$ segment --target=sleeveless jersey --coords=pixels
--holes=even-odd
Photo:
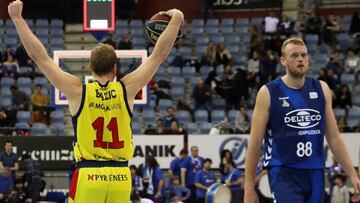
[[[325,124],[325,105],[326,101],[319,81],[311,78],[306,77],[303,87],[299,89],[294,89],[289,87],[279,78],[271,82],[266,85],[270,93],[270,100],[269,119],[264,139],[264,166],[281,166],[304,169],[319,169],[325,167],[324,148],[323,148]]]
[[[95,82],[89,83],[83,85],[82,101],[78,112],[72,119],[75,133],[74,152],[76,163],[84,160],[103,161],[116,161],[121,162],[128,161],[133,155],[134,149],[132,140],[131,121],[132,114],[128,106],[125,85],[121,82],[108,82],[104,85],[102,85],[96,81]]]

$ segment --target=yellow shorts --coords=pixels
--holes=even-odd
[[[129,203],[130,199],[131,187],[131,176],[130,171],[128,167],[96,167],[86,168],[77,168],[73,175],[69,193],[69,202],[82,203]]]

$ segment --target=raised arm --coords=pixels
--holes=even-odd
[[[359,195],[360,187],[360,182],[352,163],[344,142],[340,135],[332,108],[332,101],[331,90],[325,82],[321,81],[322,88],[325,96],[326,102],[326,109],[325,114],[326,116],[325,135],[330,148],[335,157],[343,167],[346,173],[349,177],[353,185],[356,194],[353,196],[352,200],[356,202],[360,200],[360,193]]]
[[[82,87],[82,83],[80,79],[64,71],[55,64],[47,54],[46,50],[39,40],[37,38],[31,31],[22,16],[22,12],[23,4],[20,0],[17,0],[10,3],[8,7],[8,11],[10,16],[16,27],[18,33],[20,37],[21,41],[30,57],[38,66],[42,72],[52,84],[62,92],[70,99],[76,97],[80,97],[77,95],[81,95]]]
[[[166,59],[168,55],[172,48],[177,36],[180,27],[183,22],[184,18],[183,13],[177,9],[173,9],[166,12],[161,13],[164,15],[168,15],[172,18],[169,23],[158,39],[153,51],[151,55],[135,70],[121,79],[124,83],[126,87],[128,96],[129,104],[131,105],[135,96],[151,79],[156,72],[161,63]]]
[[[260,157],[262,153],[261,149],[264,136],[269,116],[270,99],[270,95],[268,90],[266,86],[263,86],[259,91],[257,96],[252,118],[252,124],[250,136],[248,143],[248,148],[246,157],[245,170],[245,203],[253,203],[258,202],[256,193],[255,188],[256,168]]]

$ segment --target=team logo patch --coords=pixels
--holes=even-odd
[[[287,113],[284,119],[285,124],[290,127],[300,129],[306,129],[311,128],[318,125],[320,123],[321,117],[320,112],[316,110],[312,109],[298,109]]]
[[[279,100],[283,101],[282,102],[282,107],[290,107],[290,105],[288,101],[286,100],[290,98],[288,97],[279,97]]]
[[[317,92],[310,92],[309,95],[310,99],[314,99],[318,98],[318,96]]]

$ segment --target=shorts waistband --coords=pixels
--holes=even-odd
[[[128,167],[128,163],[126,160],[126,162],[108,161],[100,161],[88,160],[84,160],[86,161],[77,162],[76,165],[77,168],[88,168],[105,167]]]

